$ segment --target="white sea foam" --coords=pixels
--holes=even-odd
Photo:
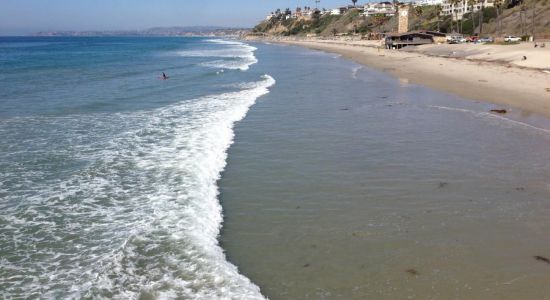
[[[245,71],[249,69],[250,66],[258,62],[254,54],[257,48],[238,41],[214,40],[205,40],[208,42],[225,46],[221,49],[214,49],[192,50],[179,51],[178,54],[185,57],[204,57],[221,58],[212,61],[201,63],[202,66],[219,69],[220,68],[239,70]]]
[[[231,40],[215,39],[206,39],[208,40],[204,40],[207,42],[220,44],[231,45],[241,45],[244,43],[235,40]]]
[[[223,218],[216,183],[226,163],[227,150],[233,139],[233,124],[244,117],[251,105],[276,82],[267,74],[261,81],[250,83],[241,91],[203,97],[155,110],[126,114],[81,116],[55,119],[61,125],[74,133],[74,138],[78,139],[77,133],[94,125],[94,131],[114,133],[106,139],[93,138],[87,143],[76,143],[70,150],[64,145],[59,147],[59,151],[70,151],[89,162],[77,172],[58,177],[41,185],[33,184],[32,177],[45,174],[24,174],[19,191],[8,195],[14,199],[22,198],[26,200],[16,207],[1,207],[5,213],[0,216],[0,239],[13,242],[0,245],[0,250],[11,257],[0,259],[0,298],[10,298],[16,295],[53,299],[66,298],[100,298],[133,299],[149,296],[158,299],[263,299],[259,288],[239,273],[235,266],[227,262],[217,240]],[[37,129],[47,120],[23,118],[12,122],[37,122]],[[36,158],[46,154],[37,145]],[[9,179],[0,175],[1,182]],[[48,141],[35,140],[37,144]]]
[[[352,70],[352,77],[353,79],[357,79],[357,75],[359,71],[363,69],[363,67],[361,66],[356,66],[358,67],[354,67]]]

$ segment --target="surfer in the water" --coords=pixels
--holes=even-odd
[[[162,73],[162,77],[160,77],[164,80],[168,79],[169,78],[163,71]]]

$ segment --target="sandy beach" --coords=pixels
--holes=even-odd
[[[312,49],[336,53],[367,66],[388,72],[400,79],[458,95],[466,98],[494,103],[496,108],[503,106],[517,108],[531,112],[535,112],[550,117],[550,47],[542,48],[534,48],[532,44],[506,45],[476,45],[470,44],[448,45],[428,45],[400,50],[379,49],[380,43],[371,41],[300,40],[278,40],[286,44],[306,47]],[[523,61],[523,55],[528,58]]]

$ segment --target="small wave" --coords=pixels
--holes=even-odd
[[[352,77],[353,79],[357,79],[357,75],[360,70],[363,69],[363,66],[358,66],[352,69]]]
[[[227,47],[220,49],[185,50],[178,52],[178,55],[186,57],[207,57],[222,58],[222,59],[201,63],[201,66],[213,68],[238,69],[244,71],[248,70],[250,66],[258,62],[254,54],[257,48],[241,42],[236,41],[216,40],[205,40],[209,42],[222,45]]]
[[[533,130],[540,133],[549,134],[550,130],[534,126],[530,124],[518,121],[491,113],[487,112],[481,112],[460,108],[449,107],[432,105],[428,105],[428,107],[443,110],[453,111],[465,113],[480,117],[499,120],[513,126],[520,127],[528,129]]]
[[[235,40],[232,40],[234,41],[219,39],[208,39],[204,41],[207,42],[220,44],[229,45],[244,45],[246,44]]]
[[[235,60],[218,60],[207,62],[202,63],[199,65],[206,67],[218,69],[222,69],[239,70],[244,71],[249,70],[250,66],[258,62],[254,56],[247,57],[241,57]]]

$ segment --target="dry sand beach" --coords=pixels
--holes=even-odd
[[[380,47],[380,42],[368,41],[307,40],[276,40],[283,43],[340,54],[345,57],[367,66],[388,72],[401,79],[475,100],[480,100],[513,107],[550,116],[550,47],[534,48],[532,43],[513,45],[478,45],[470,44],[448,45],[428,45],[399,50],[387,50]],[[528,58],[523,61],[523,56]]]

